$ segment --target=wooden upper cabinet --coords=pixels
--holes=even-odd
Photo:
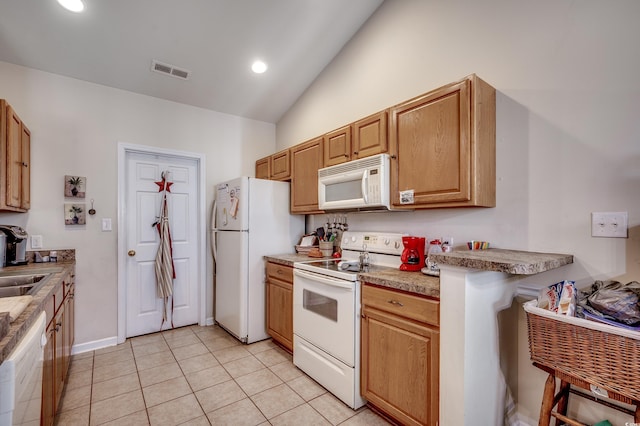
[[[387,111],[382,111],[351,124],[324,135],[324,167],[343,163],[348,161],[388,152],[387,131]]]
[[[317,171],[323,167],[323,138],[320,137],[295,146],[291,148],[292,171],[291,190],[291,213],[307,214],[323,212],[318,209],[318,180]]]
[[[26,212],[30,207],[30,144],[31,134],[29,130],[20,118],[6,101],[0,99],[0,163],[2,167],[0,171],[0,210],[19,212]]]
[[[390,116],[391,192],[392,205],[397,208],[422,208],[468,206],[495,207],[495,89],[476,76],[472,75],[460,81],[450,84],[391,108]]]
[[[271,156],[271,174],[270,178],[274,180],[289,180],[291,177],[291,157],[290,150],[286,149],[279,152]]]
[[[265,157],[256,161],[255,168],[255,177],[259,179],[271,179],[271,156],[268,157]]]
[[[381,112],[367,117],[356,122],[352,125],[353,129],[352,142],[352,159],[358,159],[382,153],[386,153],[388,150],[387,129],[388,115],[386,110]]]
[[[324,167],[343,163],[349,161],[351,158],[351,126],[348,125],[324,135]]]

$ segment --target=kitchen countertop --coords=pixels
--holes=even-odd
[[[429,276],[425,275],[420,272],[411,272],[401,271],[395,268],[376,267],[374,272],[362,272],[357,275],[361,281],[411,293],[430,297],[439,298],[439,278],[434,276]],[[265,256],[265,260],[287,266],[293,266],[293,263],[303,261],[317,260],[317,258],[312,258],[304,254],[290,254],[282,254]]]
[[[441,265],[448,265],[490,271],[503,272],[516,275],[532,275],[558,268],[565,265],[573,263],[573,255],[549,253],[545,253],[500,249],[488,249],[484,250],[464,250],[445,253],[432,254],[431,259]]]
[[[550,270],[573,263],[573,255],[500,249],[487,249],[485,250],[465,250],[442,253],[432,255],[432,259],[440,265],[448,265],[488,271],[503,272],[516,275],[532,275]],[[407,272],[392,268],[376,268],[375,272],[359,273],[359,280],[366,282],[429,297],[440,298],[440,282],[439,277],[425,275],[420,272]],[[264,256],[266,260],[287,266],[293,266],[294,262],[314,260],[305,254],[290,254]]]
[[[324,259],[329,259],[328,257],[324,258],[316,258],[310,257],[306,254],[291,253],[282,254],[270,255],[264,256],[265,260],[279,264],[292,267],[295,262],[310,261]]]
[[[47,281],[33,297],[32,301],[29,305],[16,320],[11,323],[7,335],[0,339],[0,364],[4,361],[18,344],[21,339],[35,321],[40,313],[44,310],[44,305],[54,293],[57,287],[61,284],[64,277],[68,274],[74,274],[75,266],[75,260],[53,263],[32,263],[20,266],[10,266],[0,269],[0,276],[6,276],[14,274],[23,274],[28,273],[43,274],[47,273],[52,275],[46,279]]]

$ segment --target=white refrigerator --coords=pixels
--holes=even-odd
[[[211,239],[214,243],[214,255],[216,267],[215,288],[215,310],[214,314],[216,323],[245,343],[251,343],[269,338],[266,329],[265,268],[264,255],[293,252],[298,241],[305,231],[305,215],[293,215],[289,214],[290,198],[290,183],[259,179],[248,177],[241,177],[215,186],[216,197],[213,218]]]

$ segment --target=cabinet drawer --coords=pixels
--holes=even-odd
[[[371,307],[421,322],[439,326],[439,301],[429,299],[365,284],[362,290],[362,304]]]
[[[267,276],[291,283],[293,282],[293,268],[275,263],[271,262],[267,262]]]

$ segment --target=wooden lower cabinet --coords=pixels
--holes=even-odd
[[[266,297],[267,327],[268,334],[278,343],[290,352],[293,352],[293,268],[268,261],[267,266]]]
[[[366,284],[362,288],[361,355],[361,395],[374,407],[404,425],[436,425],[439,417],[438,405],[439,401],[439,301],[415,296]]]
[[[47,343],[44,350],[42,407],[42,425],[46,426],[53,425],[67,379],[71,358],[71,350],[74,340],[74,291],[73,276],[69,275],[63,282],[63,290],[59,293],[64,295],[60,303],[56,302],[55,314],[49,322],[47,329]]]

